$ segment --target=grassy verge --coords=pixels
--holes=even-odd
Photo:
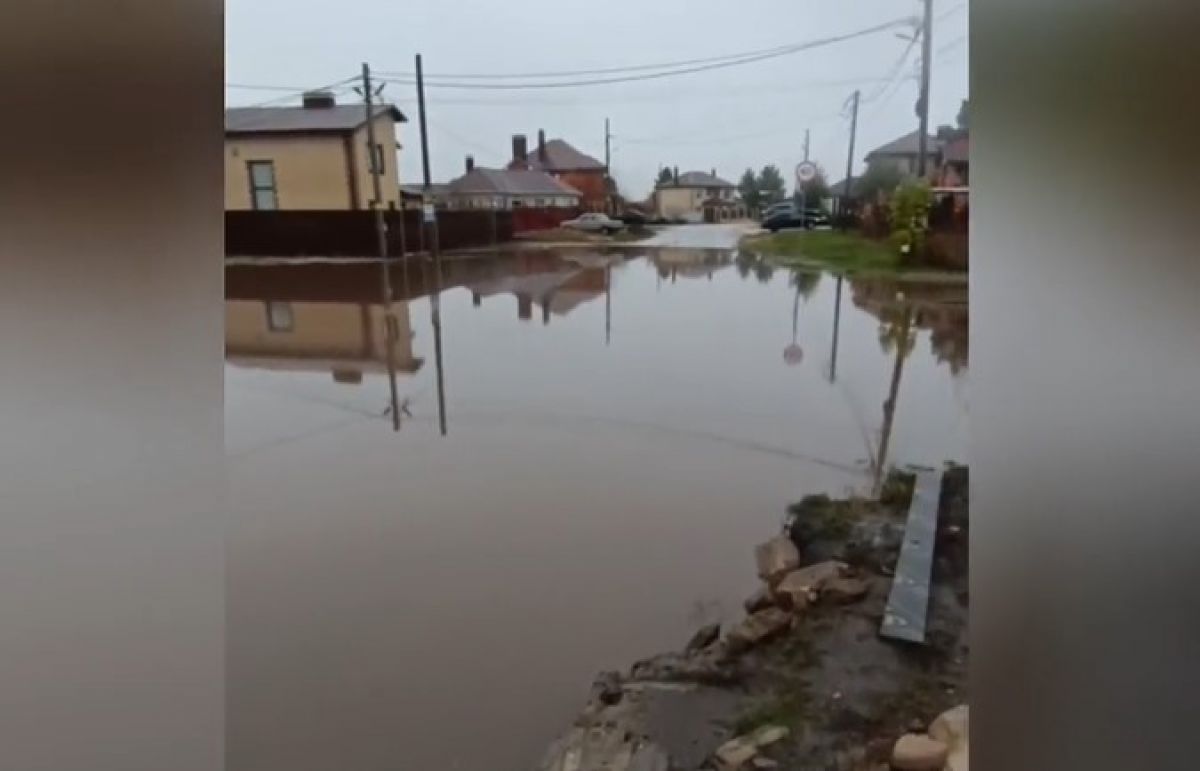
[[[740,245],[742,249],[758,253],[781,265],[830,267],[848,271],[903,271],[899,255],[886,244],[856,234],[825,230],[811,231],[793,231],[745,237]]]

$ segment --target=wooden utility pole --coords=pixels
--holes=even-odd
[[[610,142],[611,138],[610,127],[610,121],[606,117],[605,122],[605,193],[607,213],[612,214],[611,176],[610,165]]]
[[[442,333],[440,317],[441,263],[435,204],[432,199],[432,188],[429,158],[423,76],[422,56],[417,53],[415,60],[420,136],[423,171],[423,208],[422,215],[425,231],[429,233],[428,242],[431,250],[433,265],[433,290],[430,297],[431,317],[435,347],[436,379],[438,400],[440,433],[444,436],[447,432],[442,349]]]
[[[372,85],[369,65],[365,61],[362,65],[362,90],[365,103],[368,147],[367,152],[368,164],[372,180],[373,197],[369,204],[373,213],[379,256],[382,263],[382,276],[385,305],[391,303],[392,296],[386,226],[383,213],[380,160],[382,155],[376,141],[373,99],[375,95]]]
[[[391,266],[383,211],[381,173],[382,151],[376,140],[374,105],[373,101],[375,94],[372,84],[369,65],[365,61],[362,65],[362,89],[366,110],[367,142],[366,155],[371,176],[373,196],[370,205],[373,216],[381,267],[385,337],[385,357],[387,362],[391,418],[394,431],[400,429],[400,416],[394,358],[396,324],[391,312],[392,294],[390,271]]]
[[[852,97],[853,103],[852,103],[851,126],[849,146],[846,169],[846,175],[843,193],[843,200],[849,200],[851,193],[851,183],[856,137],[857,122],[860,100],[860,91],[856,90]]]
[[[804,151],[804,161],[809,161],[810,143],[810,130],[806,128],[805,132]]]
[[[924,14],[921,34],[922,40],[922,63],[919,101],[917,106],[919,115],[918,178],[924,179],[926,174],[928,149],[928,133],[929,99],[931,71],[932,4],[932,0],[924,0]]]

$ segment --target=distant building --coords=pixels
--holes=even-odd
[[[941,187],[969,187],[969,164],[970,144],[969,135],[964,134],[949,141],[941,148],[941,162],[938,172],[937,185]]]
[[[458,209],[493,209],[506,210],[518,208],[550,208],[576,210],[580,207],[583,197],[580,191],[544,171],[527,169],[489,169],[474,166],[472,158],[468,156],[466,163],[466,173],[446,184],[444,196],[447,208]]]
[[[367,209],[373,196],[365,108],[357,105],[337,105],[331,92],[307,92],[300,107],[245,107],[225,109],[224,200],[226,210],[342,210]],[[376,144],[370,153],[381,172],[383,205],[398,205],[399,193],[396,125],[407,120],[395,106],[379,105],[373,111]]]
[[[546,140],[544,131],[538,130],[538,144],[532,152],[528,151],[526,135],[520,134],[512,136],[512,159],[508,165],[508,170],[531,170],[544,172],[580,193],[582,208],[591,211],[605,211],[608,206],[610,191],[607,169],[603,163],[579,150],[564,140],[558,139]]]
[[[919,162],[919,147],[920,131],[914,131],[868,152],[865,157],[866,165],[888,164],[905,175],[916,175]],[[937,136],[929,136],[926,146],[927,152],[926,175],[932,177],[939,164],[941,144]]]
[[[718,177],[714,168],[711,172],[691,171],[680,174],[676,169],[671,181],[657,185],[654,194],[654,209],[657,216],[670,220],[683,220],[691,222],[717,222],[746,216],[745,208],[737,197],[735,184]]]

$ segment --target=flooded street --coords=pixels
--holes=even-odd
[[[593,674],[684,643],[698,624],[735,617],[755,581],[750,551],[781,521],[787,504],[809,493],[870,492],[879,467],[967,460],[967,285],[897,283],[777,269],[731,250],[649,245],[617,252],[546,250],[446,261],[442,282],[440,367],[431,323],[430,278],[414,265],[407,280],[395,268],[397,343],[389,355],[378,264],[232,265],[227,269],[226,439],[233,512],[228,548],[228,753],[231,767],[289,771],[398,768],[524,771],[582,706]],[[401,429],[393,431],[388,359],[394,372]]]

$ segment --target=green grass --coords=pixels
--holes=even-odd
[[[742,249],[756,252],[782,265],[818,265],[851,271],[860,270],[902,270],[900,255],[893,251],[888,244],[872,240],[857,234],[823,230],[813,231],[794,231],[747,237],[741,244]]]

